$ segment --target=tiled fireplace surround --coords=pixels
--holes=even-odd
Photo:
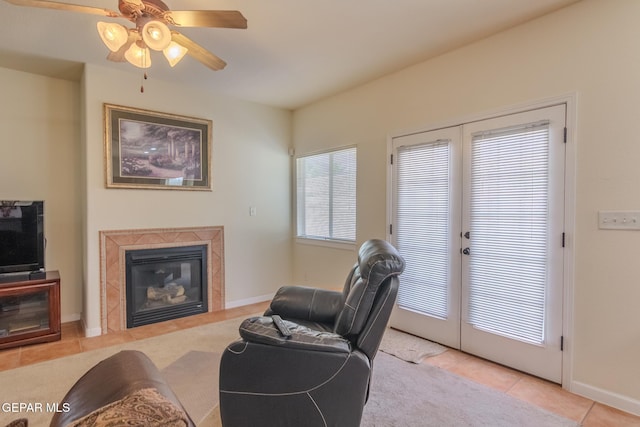
[[[100,268],[101,322],[102,334],[119,331],[126,329],[126,299],[125,266],[125,251],[132,250],[199,245],[207,244],[208,308],[210,312],[224,309],[224,243],[222,226],[206,227],[153,229],[141,229],[106,231],[100,231]]]

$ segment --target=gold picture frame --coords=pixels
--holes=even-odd
[[[106,188],[131,188],[211,191],[211,144],[212,120],[165,113],[104,103],[104,133]]]

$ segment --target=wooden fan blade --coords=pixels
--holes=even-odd
[[[182,34],[172,30],[172,40],[175,42],[188,49],[187,54],[191,56],[205,65],[215,71],[225,68],[226,62],[220,58],[205,49]]]
[[[4,0],[9,3],[18,6],[22,6],[44,8],[59,10],[69,11],[92,14],[110,17],[122,17],[121,14],[112,10],[108,9],[79,5],[41,0]]]
[[[167,21],[174,25],[184,27],[213,27],[228,28],[247,29],[247,19],[238,11],[192,10],[188,11],[167,11],[164,16]]]

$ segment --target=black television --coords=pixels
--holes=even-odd
[[[44,201],[30,201],[2,200],[0,204],[0,277],[22,273],[31,277],[44,275],[45,259],[44,261],[45,248],[44,225]]]

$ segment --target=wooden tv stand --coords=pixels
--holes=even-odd
[[[47,271],[38,278],[19,277],[12,281],[0,281],[0,349],[30,344],[60,340],[61,336],[60,295],[60,277],[58,271]]]

